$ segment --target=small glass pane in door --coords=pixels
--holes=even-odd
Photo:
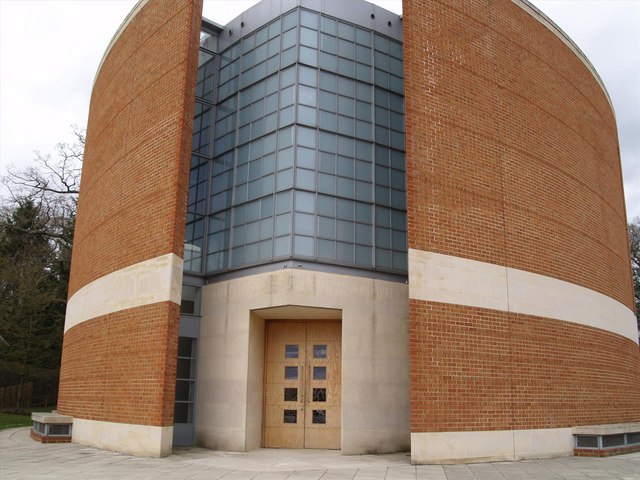
[[[285,388],[284,391],[284,401],[297,401],[297,388]]]
[[[325,424],[326,422],[326,410],[313,410],[312,421],[313,424]]]
[[[285,345],[285,358],[298,358],[298,345]]]
[[[327,345],[314,345],[313,350],[313,354],[314,358],[327,358]]]
[[[313,393],[312,397],[314,402],[326,402],[326,388],[313,388]]]
[[[286,423],[293,423],[293,424],[297,423],[297,410],[284,410],[283,422]]]
[[[316,380],[326,380],[326,367],[322,366],[320,367],[314,366],[313,369],[313,379]]]

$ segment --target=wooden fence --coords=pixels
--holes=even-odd
[[[18,409],[31,407],[33,390],[33,382],[28,382],[21,385],[14,385],[6,387],[0,387],[0,410]]]
[[[39,382],[27,382],[20,385],[15,385],[4,387],[0,387],[0,410],[11,410],[26,409],[32,407],[44,407],[55,406],[57,399],[57,395],[58,387],[57,382],[45,381]]]

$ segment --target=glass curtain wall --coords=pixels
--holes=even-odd
[[[365,28],[300,8],[289,12],[244,37],[216,57],[205,49],[201,49],[194,131],[185,258],[185,271],[212,274],[291,258],[406,274],[407,264],[402,44]]]

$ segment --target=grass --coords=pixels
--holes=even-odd
[[[31,413],[33,411],[44,411],[49,412],[55,408],[55,406],[51,407],[41,408],[35,408],[29,409],[23,412],[18,413],[14,413],[0,412],[0,430],[19,427],[28,426],[32,426]]]
[[[20,414],[16,414],[6,413],[0,412],[0,430],[11,428],[26,426],[32,426],[31,415],[29,414],[24,415]]]

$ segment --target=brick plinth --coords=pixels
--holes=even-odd
[[[633,445],[625,447],[604,449],[582,449],[578,448],[574,449],[574,455],[584,457],[606,457],[625,454],[631,453],[640,452],[640,445]]]
[[[30,437],[35,440],[41,443],[71,443],[71,436],[46,436],[34,431],[32,428],[30,432]]]

